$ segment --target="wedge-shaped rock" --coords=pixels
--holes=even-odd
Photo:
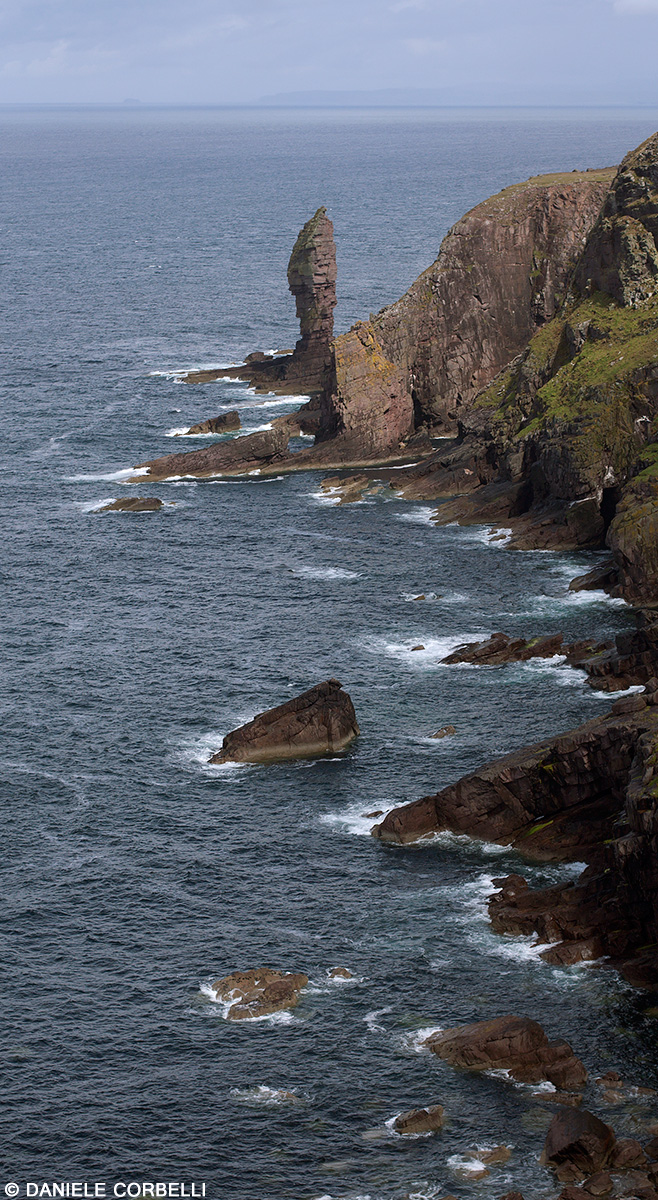
[[[188,429],[185,435],[177,435],[183,436],[218,433],[240,430],[241,426],[240,415],[236,409],[213,418],[211,418],[193,425]]]
[[[352,701],[339,682],[332,678],[310,689],[294,699],[258,715],[249,723],[226,735],[220,751],[210,758],[210,763],[241,762],[264,762],[305,757],[314,757],[343,751],[358,735],[359,730]]]
[[[537,1083],[546,1079],[560,1089],[579,1090],[587,1080],[587,1071],[566,1041],[550,1041],[540,1025],[531,1019],[512,1016],[505,1017],[454,1028],[432,1036],[427,1043],[428,1047],[441,1058],[453,1066],[474,1070],[507,1070],[513,1078],[521,1082]]]
[[[301,973],[284,973],[266,968],[246,971],[237,971],[225,978],[216,982],[213,987],[217,999],[226,1002],[233,1002],[227,1013],[227,1020],[252,1019],[291,1009],[297,1005],[300,991],[308,984],[308,977]]]
[[[402,1136],[425,1134],[437,1131],[443,1127],[444,1121],[444,1108],[440,1105],[433,1105],[426,1108],[411,1110],[398,1116],[394,1122],[394,1129]]]
[[[127,497],[118,499],[96,510],[99,512],[134,512],[157,511],[163,507],[163,502],[161,499],[152,497]]]

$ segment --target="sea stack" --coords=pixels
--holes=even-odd
[[[230,762],[267,762],[305,757],[314,757],[341,752],[359,735],[359,730],[352,701],[339,682],[332,678],[316,686],[287,702],[257,715],[252,721],[226,735],[220,751],[208,760],[215,764]]]
[[[333,311],[336,305],[336,251],[331,220],[327,217],[326,208],[321,206],[299,231],[290,257],[287,273],[289,288],[295,298],[297,316],[300,322],[300,336],[292,353],[269,355],[257,351],[248,355],[243,366],[191,372],[185,377],[187,383],[204,383],[219,378],[236,378],[248,382],[260,392],[277,391],[283,393],[330,394],[334,388],[334,374]]]
[[[286,379],[299,377],[306,390],[313,392],[324,391],[331,387],[334,364],[333,333],[337,270],[333,226],[326,214],[326,208],[320,207],[299,233],[289,261],[287,274],[289,287],[296,300],[296,310],[300,323],[300,338],[296,344],[291,360],[286,370]]]

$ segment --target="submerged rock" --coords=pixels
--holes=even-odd
[[[336,967],[329,970],[328,977],[331,979],[339,978],[340,979],[349,980],[353,978],[353,973],[346,968],[342,967]]]
[[[241,426],[240,416],[238,411],[232,411],[206,420],[191,426],[184,435],[176,435],[179,436],[186,436],[210,433],[220,433],[239,430]]]
[[[161,499],[152,497],[128,497],[118,499],[96,510],[98,512],[136,512],[157,511],[162,508],[164,503]]]
[[[263,762],[334,754],[347,748],[360,733],[351,699],[336,679],[329,679],[287,702],[260,714],[249,723],[226,735],[221,750],[210,758],[210,763],[241,762]]]
[[[445,1120],[443,1107],[439,1105],[433,1105],[426,1108],[411,1110],[396,1117],[393,1124],[395,1129],[400,1135],[405,1136],[424,1134],[438,1131],[442,1128]]]
[[[231,1004],[226,1018],[230,1020],[252,1019],[291,1009],[298,1004],[300,991],[308,984],[308,978],[305,974],[283,973],[267,968],[244,971],[237,971],[215,983],[213,989],[218,1000]]]
[[[431,1036],[426,1043],[430,1049],[450,1065],[476,1071],[493,1070],[506,1070],[517,1081],[531,1083],[547,1080],[560,1089],[576,1089],[583,1086],[587,1078],[587,1071],[566,1041],[550,1041],[540,1025],[531,1019],[512,1016],[506,1016],[447,1030]]]
[[[448,736],[454,735],[457,731],[455,726],[451,725],[446,725],[435,732],[434,734],[430,735],[432,739],[442,739]]]

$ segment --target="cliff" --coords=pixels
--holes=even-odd
[[[444,238],[436,261],[416,280],[402,298],[336,340],[336,354],[345,361],[337,379],[337,419],[353,406],[362,407],[370,397],[372,418],[376,420],[383,359],[394,378],[398,406],[405,399],[409,422],[426,425],[433,432],[453,431],[479,391],[526,346],[534,332],[553,317],[564,299],[567,283],[588,234],[599,213],[615,171],[610,169],[532,178],[484,201],[463,217]],[[351,346],[367,337],[379,347],[380,360],[369,373],[351,369]]]
[[[658,134],[625,158],[611,185],[600,216],[590,231],[561,311],[534,334],[527,348],[477,396],[460,426],[460,439],[399,481],[404,495],[452,498],[437,514],[438,521],[482,522],[492,519],[512,524],[515,546],[582,548],[610,545],[620,571],[619,593],[632,601],[652,602],[658,586],[658,514],[656,488],[658,481],[658,255],[654,238],[658,232]]]

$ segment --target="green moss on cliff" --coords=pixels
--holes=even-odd
[[[512,438],[518,441],[542,433],[555,433],[566,427],[577,457],[585,469],[604,462],[625,476],[639,469],[658,476],[658,447],[653,446],[653,439],[658,440],[658,420],[655,415],[655,399],[647,385],[653,368],[658,366],[658,295],[637,308],[623,307],[599,292],[577,304],[538,331],[521,361],[496,379],[478,399],[477,406],[490,410],[493,421],[498,420]],[[644,416],[650,419],[649,429],[639,430],[635,422]],[[641,447],[648,431],[652,445]]]

